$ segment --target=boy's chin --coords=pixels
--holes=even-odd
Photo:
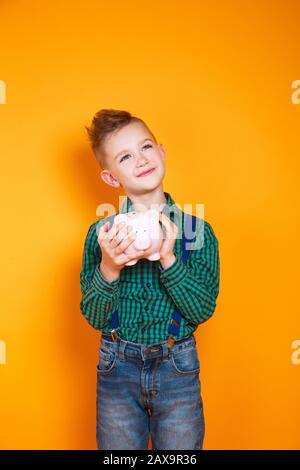
[[[163,179],[159,180],[147,181],[140,182],[140,184],[137,184],[136,181],[131,185],[130,184],[130,188],[127,184],[124,188],[125,192],[136,192],[137,194],[144,190],[152,191],[159,187],[162,183]]]
[[[145,191],[153,191],[158,188],[161,184],[162,183],[157,183],[155,184],[147,184],[140,186],[137,188],[136,188],[138,192]]]
[[[140,181],[137,187],[139,188],[143,188],[154,189],[158,187],[158,186],[162,184],[163,179],[155,178],[156,179],[146,181],[146,178],[144,181]]]

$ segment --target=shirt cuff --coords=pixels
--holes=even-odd
[[[166,288],[170,288],[175,286],[182,282],[183,280],[186,276],[188,274],[186,268],[181,259],[176,254],[176,260],[174,261],[172,265],[165,269],[159,264],[160,278]]]
[[[120,276],[116,279],[114,281],[110,282],[104,277],[99,268],[99,266],[97,266],[94,272],[93,276],[92,281],[96,289],[103,294],[108,298],[110,298],[115,294],[118,292],[119,284],[120,280]]]

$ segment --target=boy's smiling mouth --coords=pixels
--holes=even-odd
[[[138,177],[143,176],[145,176],[151,173],[156,169],[154,168],[152,168],[138,175]]]

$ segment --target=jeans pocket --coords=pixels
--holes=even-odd
[[[191,346],[193,347],[188,347],[184,349],[177,352],[175,349],[171,355],[170,361],[177,374],[184,375],[199,373],[200,371],[200,364],[199,360],[196,346]]]
[[[101,346],[99,350],[99,360],[97,366],[97,370],[98,374],[107,374],[111,372],[114,368],[116,363],[117,357],[117,353],[114,351],[108,348]]]

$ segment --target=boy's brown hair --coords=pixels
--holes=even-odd
[[[93,150],[97,160],[103,169],[107,169],[106,157],[103,146],[106,138],[111,133],[115,132],[131,122],[140,122],[144,125],[151,135],[156,144],[157,140],[146,124],[143,120],[133,115],[129,112],[124,110],[106,109],[102,109],[96,113],[92,120],[91,126],[89,127],[85,126]]]

